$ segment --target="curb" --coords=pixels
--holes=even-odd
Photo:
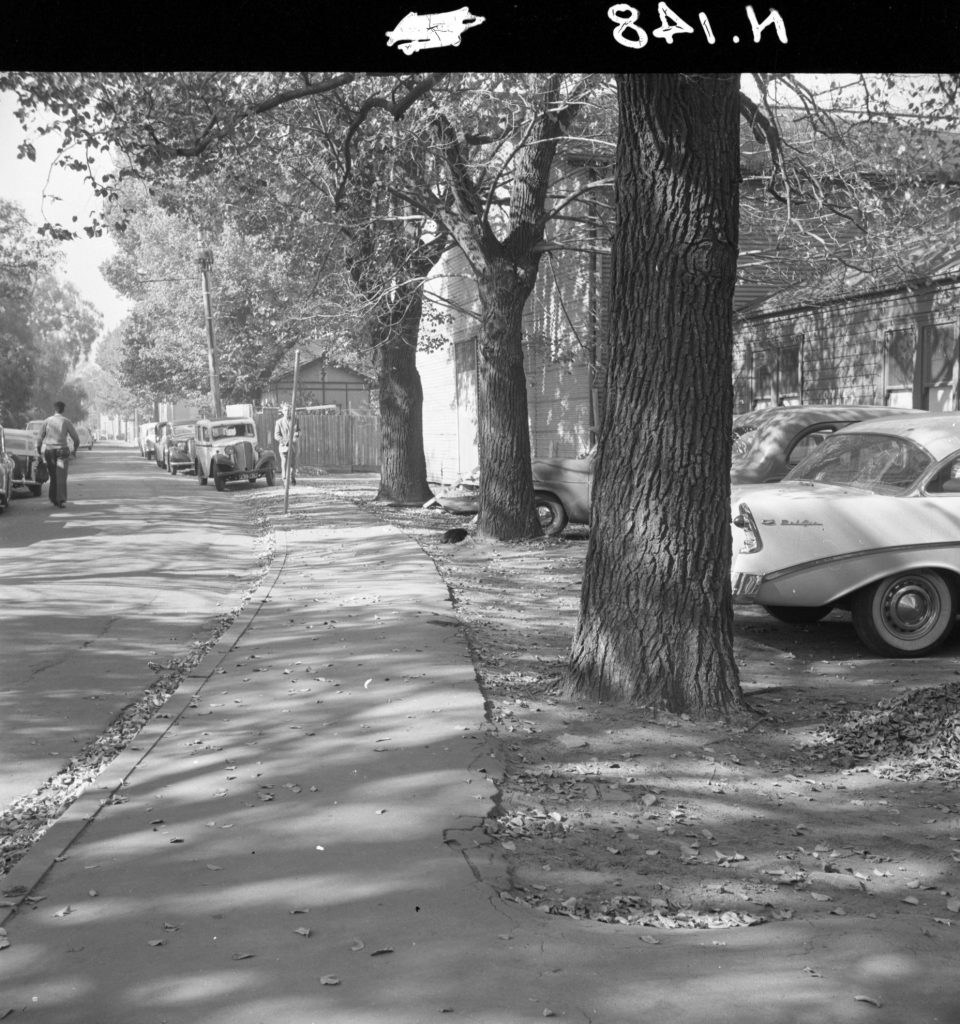
[[[0,881],[0,888],[6,893],[0,906],[0,927],[16,914],[24,902],[42,883],[56,861],[62,859],[135,770],[152,752],[189,707],[254,621],[279,580],[287,560],[286,532],[275,529],[275,554],[267,574],[249,598],[244,609],[219,638],[131,742],[104,770],[65,810]]]

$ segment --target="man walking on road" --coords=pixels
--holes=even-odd
[[[73,453],[77,452],[80,446],[80,439],[72,422],[64,416],[65,404],[58,400],[54,405],[55,413],[43,421],[37,441],[37,453],[45,460],[49,473],[49,500],[55,507],[64,507],[67,499],[67,486],[68,460],[71,453],[68,444],[68,438],[73,441]]]
[[[281,456],[283,477],[285,481],[289,472],[290,483],[296,485],[296,446],[299,436],[299,424],[292,419],[291,408],[288,403],[282,403],[281,408],[281,417],[276,422],[274,432],[274,438],[278,443],[279,451]]]

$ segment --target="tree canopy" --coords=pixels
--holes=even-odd
[[[0,366],[0,423],[18,428],[31,418],[47,413],[57,398],[70,403],[72,415],[81,420],[85,414],[83,389],[72,377],[75,367],[88,355],[101,328],[102,318],[92,304],[81,297],[74,285],[57,277],[56,269],[60,252],[58,244],[39,236],[20,206],[0,199]]]

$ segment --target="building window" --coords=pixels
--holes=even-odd
[[[475,400],[477,381],[477,343],[476,338],[454,343],[454,362],[458,404],[462,406]]]
[[[956,323],[946,324],[926,324],[921,327],[922,408],[934,411],[949,411],[957,408],[957,371],[958,367],[957,352],[958,336]]]
[[[803,400],[802,365],[802,352],[803,336],[797,335],[786,340],[779,345],[753,351],[753,385],[752,408],[764,408],[781,405],[799,405]]]
[[[913,327],[886,330],[884,341],[884,355],[883,382],[884,404],[890,406],[912,408],[914,403],[914,382],[916,355],[916,336]]]

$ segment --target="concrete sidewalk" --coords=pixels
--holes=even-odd
[[[354,507],[304,488],[278,524],[278,553],[270,573],[242,616],[138,739],[4,880],[9,947],[0,951],[0,1019],[57,1024],[418,1024],[448,1013],[451,1020],[503,1024],[554,1017],[597,1024],[738,1022],[742,1024],[960,1021],[957,944],[950,930],[891,941],[878,921],[789,922],[714,932],[656,932],[549,917],[499,897],[508,884],[503,863],[481,828],[494,811],[499,765],[463,634],[433,563],[413,541]]]

